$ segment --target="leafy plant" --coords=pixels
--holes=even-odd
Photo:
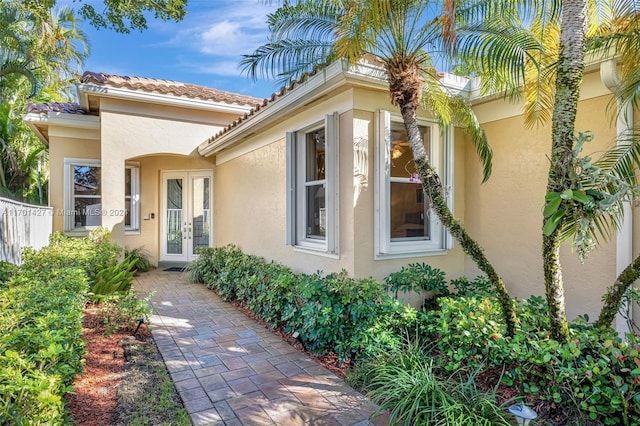
[[[457,425],[511,425],[501,407],[496,403],[494,394],[478,391],[472,376],[468,377],[459,376],[439,377],[432,359],[427,356],[428,350],[419,338],[407,340],[401,349],[390,352],[381,352],[375,357],[370,358],[356,368],[354,373],[368,395],[373,401],[379,404],[380,408],[389,412],[392,424]],[[353,377],[349,382],[354,383]]]
[[[149,301],[153,294],[148,295],[145,299],[139,299],[133,291],[129,290],[120,294],[116,294],[105,296],[100,307],[97,312],[98,319],[105,328],[105,333],[110,334],[114,333],[120,330],[134,330],[138,325],[138,320],[143,319],[145,323],[149,324],[149,318],[151,314],[151,308]]]
[[[131,287],[131,283],[135,272],[133,268],[137,259],[132,259],[126,258],[123,262],[103,268],[97,272],[94,278],[94,282],[89,294],[92,302],[97,303],[103,300],[106,296],[127,291]]]
[[[479,275],[470,281],[467,277],[463,276],[456,279],[451,280],[450,284],[455,290],[455,294],[458,296],[471,296],[475,295],[488,294],[491,292],[492,286],[490,281],[485,275]]]
[[[17,266],[11,263],[7,262],[0,261],[0,288],[2,288],[5,284],[17,270]]]
[[[444,272],[425,263],[413,263],[406,266],[402,267],[400,271],[390,274],[385,280],[388,291],[393,292],[397,300],[399,292],[405,293],[410,292],[419,292],[424,291],[431,292],[434,297],[449,294]]]
[[[129,259],[134,260],[133,265],[133,269],[136,273],[138,272],[143,273],[152,270],[154,266],[149,259],[149,253],[142,247],[138,247],[133,249],[125,248],[124,256]]]

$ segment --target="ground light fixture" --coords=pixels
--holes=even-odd
[[[515,404],[509,407],[508,411],[516,417],[517,424],[525,426],[529,424],[531,420],[536,419],[538,414],[533,410],[522,403],[518,403],[520,404]]]

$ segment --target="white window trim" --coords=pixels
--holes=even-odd
[[[98,159],[74,158],[64,158],[64,209],[63,213],[64,217],[64,229],[67,234],[72,235],[85,235],[90,231],[98,228],[98,226],[94,226],[76,227],[74,221],[74,216],[73,211],[75,210],[74,195],[74,187],[73,166],[101,167],[101,161]],[[100,200],[102,203],[102,195],[100,195]]]
[[[374,258],[378,260],[383,259],[402,258],[437,255],[444,255],[451,246],[451,239],[435,214],[431,211],[431,231],[432,239],[423,241],[391,241],[390,234],[390,148],[390,130],[391,122],[402,122],[401,116],[392,114],[388,111],[381,110],[376,114],[375,131],[375,137],[377,158],[375,164],[375,179],[377,190],[375,194],[375,249]],[[440,127],[437,122],[423,119],[418,119],[420,125],[430,127],[431,143],[431,155],[435,160],[434,166],[443,180],[443,184],[447,191],[447,204],[452,208],[453,194],[451,190],[451,184],[453,177],[453,134],[451,128],[444,128],[441,136]]]
[[[75,227],[73,211],[74,209],[74,193],[73,186],[74,182],[73,171],[73,166],[80,165],[78,166],[98,167],[102,168],[100,159],[74,158],[64,158],[64,230],[67,235],[85,235],[90,231],[98,228],[98,226]],[[135,235],[140,233],[140,170],[139,163],[131,162],[126,162],[125,169],[131,169],[131,181],[132,185],[131,192],[131,225],[125,227],[125,235]],[[102,203],[102,194],[100,194],[100,199]]]
[[[286,224],[286,244],[292,246],[298,251],[332,257],[339,257],[339,199],[338,188],[339,150],[338,113],[325,116],[324,122],[319,122],[295,132],[288,132],[286,136],[286,183],[287,187]],[[326,150],[325,155],[325,189],[327,221],[325,239],[321,240],[302,237],[305,233],[306,208],[304,195],[305,171],[305,146],[306,134],[323,127],[325,131]]]
[[[131,169],[131,209],[130,213],[131,221],[130,225],[125,226],[125,235],[136,235],[140,233],[140,167],[139,163],[133,162],[127,162],[125,165],[125,169]]]

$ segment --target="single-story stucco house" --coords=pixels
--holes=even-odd
[[[54,208],[53,230],[81,236],[99,224],[111,230],[114,240],[131,248],[145,246],[154,263],[167,264],[192,261],[198,247],[236,244],[246,252],[283,263],[300,272],[347,270],[353,277],[372,276],[380,280],[410,262],[426,262],[445,271],[449,278],[477,275],[477,269],[429,211],[418,182],[413,179],[412,157],[397,110],[391,104],[383,70],[365,62],[352,67],[338,62],[264,100],[178,82],[86,72],[77,85],[79,104],[32,105],[24,119],[50,150],[49,204]],[[429,154],[443,178],[452,210],[481,245],[515,297],[544,294],[541,258],[541,224],[550,145],[550,127],[525,128],[521,106],[498,96],[481,96],[471,80],[443,74],[442,85],[469,98],[494,150],[493,175],[483,186],[480,164],[464,133],[456,127],[443,128],[424,110],[419,117]],[[616,238],[580,264],[568,243],[562,260],[569,317],[587,313],[593,319],[600,310],[602,295],[620,270],[640,253],[639,211],[628,205],[625,223]],[[629,123],[612,121],[606,113],[617,74],[614,61],[588,65],[581,93],[577,129],[594,131],[596,139],[587,150],[597,152],[615,142],[617,134]]]

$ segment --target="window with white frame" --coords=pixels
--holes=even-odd
[[[102,217],[105,212],[102,211],[101,192],[101,169],[100,160],[94,159],[75,159],[67,158],[64,163],[65,171],[65,231],[80,231],[94,229],[102,224]],[[124,209],[122,214],[126,231],[134,231],[139,229],[139,166],[135,164],[127,164],[125,168],[125,190]]]
[[[401,118],[393,116],[387,111],[379,111],[377,123],[377,161],[376,176],[378,189],[376,193],[376,257],[382,258],[392,256],[402,257],[444,252],[447,247],[447,240],[445,231],[437,217],[430,208],[428,200],[424,196],[421,182],[414,164],[412,151],[409,145],[406,130]],[[442,139],[437,124],[426,120],[419,120],[419,128],[429,160],[443,178],[445,187],[449,186],[449,179],[452,162],[448,131]]]
[[[337,233],[338,222],[337,203],[337,144],[338,140],[337,127],[337,113],[326,117],[324,121],[299,131],[287,133],[287,244],[300,248],[333,254],[338,254]]]

